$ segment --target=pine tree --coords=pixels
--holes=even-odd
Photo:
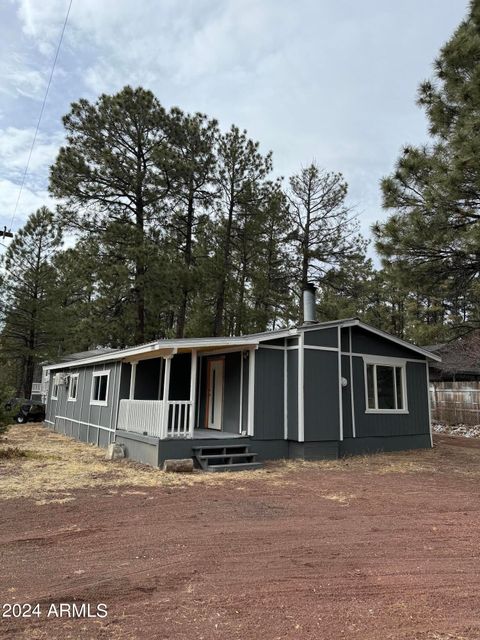
[[[64,117],[63,121],[67,136],[67,144],[61,149],[51,170],[50,189],[53,195],[62,200],[58,220],[68,228],[94,234],[106,233],[114,227],[116,237],[121,236],[122,241],[116,245],[115,250],[122,248],[123,254],[120,258],[125,264],[131,264],[133,278],[132,293],[135,310],[135,341],[144,342],[146,318],[145,287],[149,231],[164,214],[162,206],[169,189],[168,170],[172,162],[167,146],[165,129],[166,113],[153,94],[141,88],[126,87],[114,96],[103,95],[93,104],[84,99],[72,105],[70,113]],[[124,232],[117,234],[119,224]],[[128,237],[128,245],[122,240]]]
[[[57,352],[58,344],[57,336],[59,327],[56,291],[56,273],[52,262],[61,244],[61,233],[54,224],[52,213],[47,208],[43,207],[30,216],[24,226],[18,232],[6,251],[3,261],[4,272],[1,289],[2,299],[1,315],[3,327],[1,335],[0,356],[5,363],[15,363],[15,384],[17,395],[30,398],[35,368],[41,361]]]
[[[257,186],[266,178],[272,167],[271,153],[264,157],[259,153],[259,143],[248,138],[246,131],[241,131],[233,125],[229,131],[220,137],[217,147],[217,167],[215,179],[216,187],[218,193],[217,208],[219,220],[218,237],[218,257],[217,286],[213,330],[213,334],[217,336],[222,334],[225,330],[225,312],[227,291],[232,282],[232,258],[231,254],[235,235],[235,226],[240,210],[252,204],[252,199],[257,198],[258,190]]]
[[[313,163],[290,178],[288,196],[292,229],[291,240],[294,244],[297,258],[297,280],[302,290],[310,280],[319,286],[330,269],[340,267],[350,260],[355,259],[364,253],[365,243],[358,232],[358,222],[346,203],[348,186],[341,174],[328,172]]]
[[[378,250],[386,260],[400,262],[415,279],[420,272],[419,292],[425,287],[443,287],[446,282],[454,297],[467,296],[473,304],[473,309],[478,310],[478,279],[480,271],[480,212],[480,166],[478,162],[480,149],[480,1],[471,1],[469,14],[440,52],[434,67],[434,79],[420,84],[418,102],[425,111],[428,119],[431,142],[425,146],[406,146],[398,160],[393,174],[382,181],[383,201],[385,208],[393,211],[386,223],[374,226]],[[446,320],[453,325],[458,324],[458,316],[454,312],[452,303],[452,311],[447,313]]]
[[[179,257],[178,272],[180,291],[180,298],[176,315],[176,336],[181,338],[185,335],[189,303],[197,283],[195,263],[195,243],[196,229],[206,211],[211,207],[215,197],[213,182],[215,166],[215,145],[219,134],[217,122],[200,113],[193,115],[184,114],[180,109],[174,108],[169,112],[166,124],[168,143],[172,150],[169,180],[170,184],[169,198],[171,213],[168,219],[169,230],[175,236]]]

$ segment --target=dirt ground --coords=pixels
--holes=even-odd
[[[384,454],[320,463],[277,462],[260,471],[224,474],[169,475],[124,461],[104,462],[104,452],[32,425],[14,427],[0,443],[0,603],[39,603],[40,616],[27,619],[0,618],[0,638],[60,638],[273,640],[278,639],[443,640],[480,639],[480,441],[437,435],[434,450]],[[92,616],[100,602],[108,606],[107,618],[76,618],[47,616],[51,603],[90,603]]]

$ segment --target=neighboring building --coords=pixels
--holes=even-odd
[[[440,356],[442,362],[434,361],[430,362],[430,387],[432,411],[434,420],[452,425],[460,424],[473,425],[480,425],[480,335],[477,331],[466,336],[448,343],[430,346],[425,348]]]
[[[258,459],[299,458],[314,459],[381,450],[396,450],[431,446],[428,383],[428,362],[440,360],[437,355],[378,330],[354,318],[332,322],[306,324],[300,327],[245,336],[164,340],[49,365],[44,368],[45,375],[50,374],[46,423],[55,430],[104,447],[113,440],[124,445],[128,457],[159,466],[166,458],[197,456],[202,465],[220,463],[221,469],[238,460],[247,468],[257,454]]]
[[[467,381],[480,381],[480,346],[477,334],[472,336],[447,343],[428,346],[424,348],[441,357],[441,361],[432,361],[430,364],[430,377],[431,381],[450,381],[454,382]]]

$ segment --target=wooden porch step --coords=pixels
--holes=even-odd
[[[210,454],[203,454],[199,457],[210,460],[222,459],[231,458],[246,458],[244,457],[254,458],[258,456],[258,453],[248,452],[242,452],[244,453]]]
[[[262,468],[263,465],[259,462],[248,462],[246,463],[242,463],[219,465],[209,465],[207,471],[214,472],[223,472],[238,471],[253,470],[257,469]]]
[[[256,469],[262,467],[261,463],[256,461],[257,453],[251,452],[248,444],[240,445],[223,445],[203,446],[192,447],[193,455],[194,459],[204,471],[232,471],[239,470]]]
[[[211,451],[216,450],[214,451],[229,449],[227,450],[242,449],[249,449],[249,444],[240,444],[236,445],[212,445],[192,447],[193,452],[204,450],[202,451]]]

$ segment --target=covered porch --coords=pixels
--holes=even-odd
[[[173,439],[228,439],[245,437],[253,435],[253,415],[255,348],[250,345],[242,345],[232,348],[218,348],[206,350],[192,349],[172,349],[157,351],[135,358],[125,359],[122,365],[122,378],[117,423],[118,430],[164,440]]]

